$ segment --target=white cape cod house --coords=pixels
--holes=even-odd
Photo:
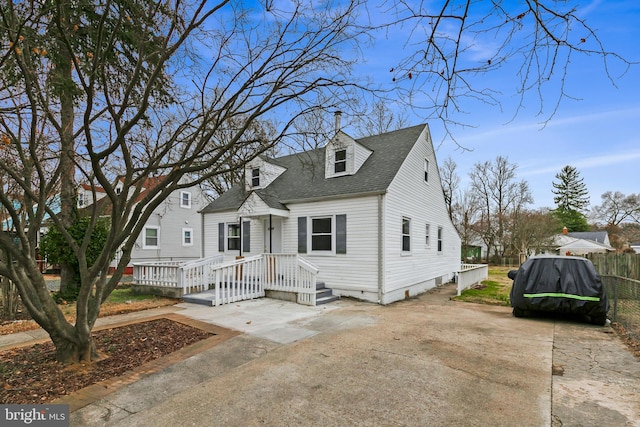
[[[429,289],[452,280],[460,269],[461,241],[447,213],[437,164],[428,126],[425,124],[356,140],[340,130],[324,148],[276,158],[257,158],[246,166],[245,182],[232,188],[202,210],[204,257],[230,262],[240,257],[248,258],[273,254],[294,257],[311,266],[320,281],[335,294],[385,304],[424,292]],[[282,258],[273,255],[265,261],[275,273]]]

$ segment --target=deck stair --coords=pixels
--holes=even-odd
[[[336,295],[333,295],[332,289],[326,287],[325,282],[316,282],[316,305],[320,305],[329,303],[338,300],[340,297]]]

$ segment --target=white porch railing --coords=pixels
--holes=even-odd
[[[264,254],[265,262],[265,290],[292,292],[297,293],[297,303],[307,305],[316,305],[316,284],[318,269],[306,260],[295,254]]]
[[[203,275],[204,266],[214,266],[223,263],[223,256],[218,255],[216,256],[197,260],[187,261],[168,261],[146,262],[134,263],[134,268],[133,277],[135,282],[140,285],[174,287],[181,288],[183,283],[190,283],[182,277],[185,269],[191,273],[186,276],[188,277],[196,275],[199,270]],[[195,268],[195,272],[191,271],[192,267]]]
[[[488,278],[488,264],[462,264],[460,270],[458,271],[456,280],[457,284],[457,295],[461,295],[462,291],[471,287],[472,285],[480,283]]]
[[[140,263],[134,265],[134,281],[140,285],[180,288],[183,295],[211,290],[215,293],[215,305],[230,303],[264,296],[266,290],[270,290],[297,293],[297,303],[308,305],[315,305],[317,275],[319,270],[296,254],[263,254],[222,264],[222,256],[205,259],[182,264],[157,263]]]

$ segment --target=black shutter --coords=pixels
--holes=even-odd
[[[224,252],[225,248],[225,235],[224,237],[225,229],[225,224],[223,223],[219,223],[218,226],[218,240],[219,252]]]
[[[243,241],[242,246],[243,253],[249,253],[250,251],[250,221],[244,221],[243,224],[242,233],[242,237]]]
[[[346,226],[346,215],[336,215],[336,254],[346,254],[347,250],[346,233],[347,233]]]
[[[307,253],[307,217],[298,217],[298,253]]]

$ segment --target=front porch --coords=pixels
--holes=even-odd
[[[188,302],[202,303],[213,306],[268,296],[313,306],[333,299],[326,297],[327,291],[322,284],[317,282],[318,269],[306,260],[296,254],[262,254],[241,259],[225,263],[221,255],[194,261],[180,263],[176,262],[140,263],[134,264],[133,283],[132,288],[137,292],[153,293],[182,298]]]

